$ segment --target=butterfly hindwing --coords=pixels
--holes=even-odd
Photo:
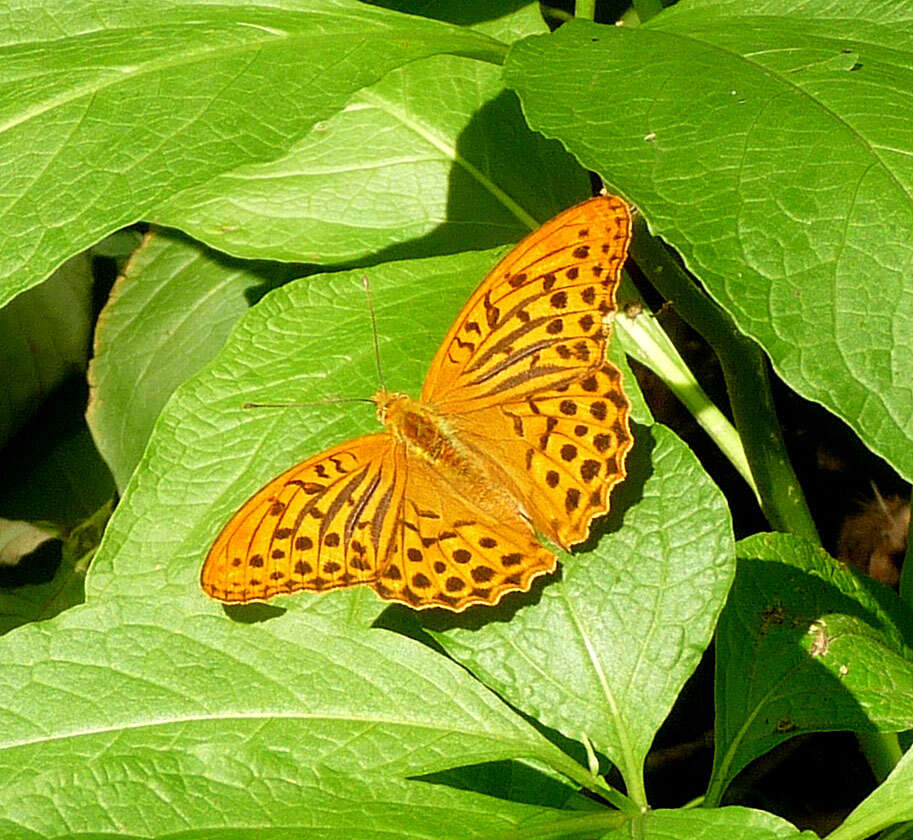
[[[474,604],[496,604],[506,592],[528,590],[534,578],[555,569],[555,555],[537,541],[531,526],[514,510],[507,508],[496,518],[470,503],[422,459],[408,458],[406,468],[407,478],[401,508],[396,517],[396,544],[373,586],[384,599],[399,601],[414,608],[442,607],[457,613]]]
[[[380,560],[390,555],[394,515],[400,505],[404,487],[404,472],[397,468],[397,456],[403,456],[389,435],[377,434],[352,440],[307,460],[277,477],[249,499],[228,522],[210,551],[201,573],[201,586],[210,596],[226,602],[246,602],[303,589],[321,591],[374,581]]]

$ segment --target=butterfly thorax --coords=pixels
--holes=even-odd
[[[442,467],[463,472],[467,465],[449,431],[445,420],[426,404],[411,398],[404,394],[380,391],[372,398],[377,406],[378,420],[383,423],[396,440],[404,444],[411,453]]]
[[[448,417],[433,406],[401,394],[392,394],[382,391],[372,397],[376,404],[378,417],[396,441],[404,445],[408,454],[425,462],[434,468],[429,474],[444,479],[445,486],[460,497],[462,501],[494,517],[501,522],[515,520],[518,514],[516,498],[508,489],[509,481],[499,465],[471,446],[455,432]],[[519,515],[526,518],[525,512],[520,511]]]

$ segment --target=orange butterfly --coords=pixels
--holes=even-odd
[[[441,607],[458,613],[474,604],[495,605],[507,591],[528,591],[534,578],[554,570],[557,558],[537,537],[537,533],[565,549],[588,538],[591,519],[607,511],[610,488],[625,476],[624,460],[632,442],[628,424],[629,404],[621,389],[621,373],[604,358],[617,287],[630,238],[631,214],[622,199],[602,195],[568,209],[525,238],[484,279],[456,319],[433,360],[419,400],[381,390],[372,398],[385,431],[351,440],[305,460],[267,484],[236,512],[214,543],[203,566],[200,585],[207,594],[224,602],[248,602],[302,589],[320,591],[368,584],[382,597],[418,609]]]

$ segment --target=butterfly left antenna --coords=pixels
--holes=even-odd
[[[379,340],[376,320],[376,316],[369,279],[367,275],[363,275],[362,280],[365,291],[369,309],[372,327],[372,332],[378,381],[382,392],[386,392],[386,388],[382,369],[379,345]]]
[[[341,397],[331,396],[324,399],[306,402],[261,403],[249,402],[242,403],[242,409],[275,408],[300,408],[334,404],[348,402],[353,402],[374,403],[370,398]]]
[[[376,400],[369,398],[331,396],[320,400],[305,402],[267,403],[253,402],[246,402],[242,404],[242,409],[313,407],[311,406],[350,402],[359,402],[376,404]],[[377,374],[381,392],[385,394],[386,388],[381,363],[376,316],[368,275],[363,275],[362,280],[366,295],[371,320],[374,351]]]

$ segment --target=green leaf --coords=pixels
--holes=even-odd
[[[717,698],[716,751],[711,789],[713,802],[742,768],[780,742],[809,731],[898,731],[913,727],[913,653],[904,643],[904,633],[910,639],[911,614],[893,592],[830,558],[824,551],[796,537],[783,534],[759,534],[738,543],[739,569],[717,633]]]
[[[51,522],[63,530],[69,530],[88,518],[111,497],[115,490],[111,475],[94,445],[84,417],[87,394],[84,378],[71,376],[44,403],[39,411],[5,448],[2,457],[3,480],[0,484],[0,513],[7,518]]]
[[[83,253],[64,264],[43,283],[0,310],[0,368],[4,373],[3,386],[4,392],[0,398],[0,448],[30,418],[52,391],[73,373],[82,373],[87,363],[92,314],[92,282],[91,261],[88,254]]]
[[[113,502],[109,502],[65,538],[59,553],[59,564],[51,580],[44,583],[20,586],[0,591],[0,635],[15,627],[30,622],[48,619],[84,600],[84,584],[85,574],[113,507]],[[58,535],[45,530],[50,537]]]
[[[0,205],[0,304],[41,280],[63,261],[119,227],[141,218],[153,218],[162,202],[237,166],[276,159],[293,147],[315,124],[341,110],[353,94],[394,68],[428,55],[452,52],[500,62],[504,47],[481,33],[344,0],[276,0],[268,3],[162,0],[154,4],[125,5],[114,0],[39,0],[7,11],[0,27],[0,179],[6,185]]]
[[[177,226],[210,245],[236,255],[327,264],[354,260],[383,251],[383,259],[434,255],[495,246],[517,240],[558,211],[591,195],[588,176],[559,145],[528,129],[514,94],[502,88],[498,66],[455,56],[435,56],[392,71],[379,82],[356,93],[343,111],[319,123],[286,153],[268,162],[238,167],[177,195],[159,208],[156,218],[160,223]]]
[[[437,0],[367,0],[372,5],[428,17],[471,28],[491,36],[505,43],[511,43],[529,35],[547,32],[548,28],[543,19],[539,2],[524,0],[511,0],[495,4],[488,0],[462,0],[458,3],[442,3]]]
[[[354,436],[378,429],[373,405],[332,400],[368,399],[378,388],[369,312],[363,284],[364,270],[302,278],[270,293],[241,320],[217,359],[178,390],[159,417],[152,438],[110,524],[88,585],[89,598],[123,595],[197,596],[199,571],[209,546],[232,512],[268,480],[304,458]],[[370,270],[386,387],[418,395],[428,363],[469,293],[503,253],[498,251],[386,264]],[[367,587],[322,596],[306,593],[276,602],[294,609],[361,610],[369,623],[384,605]],[[302,407],[245,410],[244,403],[304,402]]]
[[[581,769],[457,665],[415,642],[385,631],[352,629],[301,611],[252,626],[229,622],[216,605],[198,602],[196,610],[164,601],[122,599],[116,604],[86,605],[48,622],[23,628],[1,640],[4,678],[0,687],[0,823],[4,838],[44,838],[92,834],[162,836],[170,832],[213,837],[263,836],[256,831],[284,828],[295,833],[275,836],[466,838],[469,824],[478,835],[507,830],[532,816],[561,813],[406,779],[480,761],[525,757],[580,776]]]
[[[50,540],[59,539],[59,534],[55,529],[26,522],[9,520],[0,518],[0,568],[18,564],[22,559]]]
[[[871,836],[893,824],[913,820],[913,750],[908,750],[885,781],[849,814],[845,821],[828,836],[828,840],[860,840]]]
[[[810,832],[800,832],[788,822],[769,813],[742,807],[727,807],[718,809],[660,810],[652,811],[635,821],[635,826],[630,826],[602,835],[601,840],[621,840],[636,836],[649,840],[786,840],[790,838],[808,838],[812,840],[817,836]],[[643,833],[632,833],[638,830]]]
[[[688,449],[669,431],[660,426],[635,428],[636,444],[628,459],[629,476],[613,495],[613,509],[598,540],[585,544],[583,552],[562,558],[561,579],[545,586],[536,605],[519,609],[510,619],[473,626],[474,617],[455,622],[466,627],[434,634],[446,651],[523,712],[577,741],[586,737],[618,766],[635,801],[642,796],[643,761],[659,728],[709,642],[735,569],[730,514],[720,493]]]
[[[86,417],[97,446],[116,479],[118,488],[122,491],[141,456],[160,410],[176,387],[215,356],[240,315],[267,290],[288,279],[293,268],[264,262],[243,262],[209,250],[175,232],[149,232],[115,284],[95,330],[95,353],[89,368],[91,395]]]
[[[910,20],[898,4],[842,3],[838,10],[827,0],[798,4],[779,0],[751,3],[684,3],[635,29],[574,23],[515,44],[505,65],[505,82],[517,91],[531,127],[562,140],[575,156],[638,206],[655,234],[673,244],[710,293],[768,353],[779,375],[800,394],[820,402],[849,423],[869,447],[890,461],[907,479],[913,478],[913,339],[913,256],[908,233],[913,227],[910,165],[913,137],[909,122],[896,117],[909,111],[913,76]]]

